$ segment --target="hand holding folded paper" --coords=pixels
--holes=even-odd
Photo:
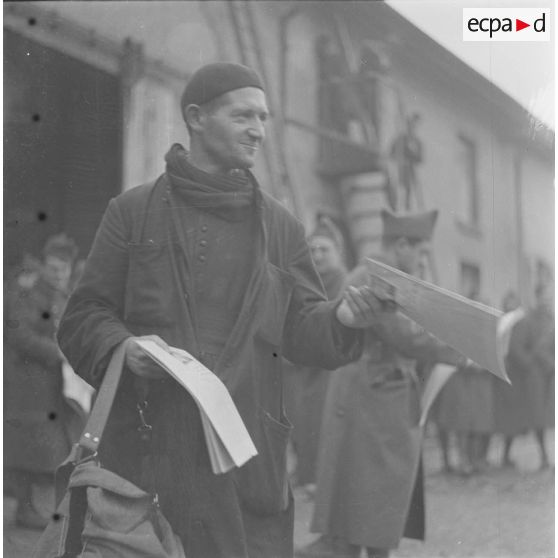
[[[371,259],[367,259],[367,265],[372,281],[382,280],[391,285],[395,291],[393,299],[400,311],[442,341],[505,381],[509,381],[499,355],[498,324],[502,313],[494,309],[418,279],[387,265]]]
[[[358,287],[353,286],[349,286],[345,292],[342,301],[337,310],[337,317],[345,326],[356,328],[365,328],[373,326],[379,320],[382,313],[396,310],[395,298],[395,290],[393,286],[379,277],[375,276],[370,278],[369,284]]]
[[[187,352],[170,346],[171,354],[150,339],[135,339],[138,346],[163,369],[191,394],[199,408],[212,469],[215,474],[220,474],[242,465],[252,457],[257,455],[257,451],[237,409],[226,387],[217,376]]]

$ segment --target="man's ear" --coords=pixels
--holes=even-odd
[[[183,110],[183,117],[186,124],[188,128],[194,131],[199,132],[203,127],[204,115],[202,110],[200,106],[195,104],[191,104],[186,106]]]

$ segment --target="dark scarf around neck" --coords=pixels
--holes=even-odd
[[[251,175],[239,170],[229,175],[221,175],[208,173],[192,165],[188,160],[188,155],[185,149],[179,144],[174,144],[165,156],[167,175],[174,191],[191,207],[195,207],[230,221],[241,221],[253,214],[257,184],[252,180]]]

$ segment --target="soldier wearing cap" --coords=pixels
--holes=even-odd
[[[153,485],[147,489],[158,493],[162,511],[183,543],[188,558],[278,558],[292,556],[293,502],[286,478],[286,449],[290,426],[283,412],[281,356],[301,365],[335,368],[360,356],[363,328],[374,322],[379,305],[370,288],[346,294],[353,312],[340,317],[337,303],[327,301],[311,259],[302,224],[262,190],[251,170],[264,139],[268,110],[262,81],[252,69],[235,63],[214,63],[203,67],[193,74],[182,95],[181,110],[191,139],[189,152],[177,143],[166,153],[166,171],[154,182],[128,190],[111,201],[101,223],[82,276],[68,306],[58,335],[61,347],[76,371],[95,387],[100,385],[108,360],[118,344],[126,342],[126,369],[100,449],[103,466],[145,488],[141,446],[135,430],[139,423],[135,379],[148,380],[146,420],[152,425]],[[169,344],[189,351],[224,381],[258,450],[258,455],[236,470],[218,476],[212,473],[199,412],[193,398],[141,352],[134,339],[147,336],[166,350]]]
[[[331,378],[326,399],[318,464],[318,477],[312,531],[323,535],[315,542],[300,550],[298,556],[318,558],[358,558],[364,546],[370,558],[386,558],[403,536],[418,539],[424,539],[424,517],[423,484],[420,454],[419,399],[415,364],[418,359],[437,362],[457,363],[463,359],[460,355],[437,340],[399,313],[387,313],[374,326],[366,330],[364,352],[359,362],[351,364],[335,372]],[[395,215],[383,210],[382,254],[374,258],[409,274],[415,274],[432,234],[437,215],[436,210],[419,214]],[[349,274],[348,282],[355,287],[369,282],[366,267],[363,263]]]

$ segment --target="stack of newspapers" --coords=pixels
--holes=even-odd
[[[171,347],[172,355],[150,340],[140,339],[136,341],[143,351],[165,370],[190,393],[198,406],[200,413],[212,469],[215,474],[222,474],[242,465],[258,453],[249,434],[226,387],[217,376],[186,351]]]

